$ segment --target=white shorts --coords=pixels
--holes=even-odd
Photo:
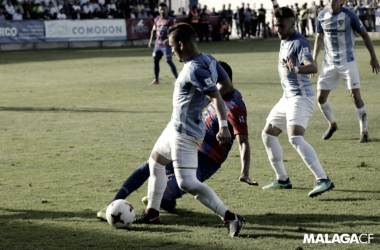
[[[335,90],[341,77],[343,80],[343,85],[345,90],[358,89],[360,88],[360,84],[359,73],[356,61],[355,61],[340,65],[327,64],[323,62],[318,81],[317,85],[317,89],[326,90]]]
[[[175,171],[177,173],[182,170],[189,170],[191,169],[196,170],[198,166],[198,154],[197,147],[202,143],[203,139],[197,139],[193,137],[179,132],[174,129],[174,125],[170,122],[157,141],[155,145],[153,150],[160,154],[162,156],[169,160],[172,160]]]
[[[297,125],[301,126],[306,129],[309,119],[314,111],[316,100],[316,96],[310,97],[294,97],[287,99],[283,97],[280,100],[274,107],[271,111],[267,118],[267,122],[280,129],[283,133],[287,134],[287,126]]]

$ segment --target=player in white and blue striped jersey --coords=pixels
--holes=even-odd
[[[355,105],[360,127],[360,138],[359,143],[364,143],[369,142],[367,115],[366,107],[361,97],[359,73],[356,61],[355,48],[355,32],[360,34],[370,54],[371,58],[370,62],[372,69],[376,74],[380,71],[380,67],[376,56],[372,42],[362,23],[354,12],[340,5],[340,0],[328,0],[328,8],[324,9],[318,16],[317,23],[317,36],[315,42],[313,57],[314,55],[315,62],[324,43],[325,55],[317,85],[318,93],[317,97],[319,106],[323,114],[331,125],[323,135],[323,139],[329,139],[333,134],[339,128],[334,117],[330,103],[327,99],[331,90],[335,90],[340,79],[343,79],[344,90],[349,90]]]
[[[274,9],[275,23],[281,43],[279,56],[278,67],[282,87],[284,91],[283,97],[280,100],[274,107],[267,118],[267,122],[262,133],[262,137],[268,156],[270,162],[276,174],[276,180],[269,185],[263,187],[263,189],[291,189],[292,185],[287,175],[283,161],[281,144],[279,144],[278,137],[282,132],[288,135],[290,142],[300,155],[305,163],[315,176],[316,180],[313,190],[309,193],[309,197],[314,197],[334,188],[334,184],[326,175],[319,161],[316,153],[312,146],[305,141],[303,137],[309,120],[314,110],[316,99],[315,94],[309,80],[308,74],[316,73],[318,69],[311,55],[309,42],[299,32],[295,30],[295,17],[293,11],[289,8],[285,7],[279,8],[276,0],[272,1]]]
[[[205,133],[205,126],[202,114],[209,101],[213,102],[219,121],[219,131],[216,137],[220,144],[225,144],[231,141],[231,135],[228,128],[226,108],[221,94],[233,86],[227,74],[218,62],[210,55],[199,52],[196,42],[196,35],[194,30],[189,24],[177,23],[169,28],[169,44],[180,62],[184,62],[184,66],[176,81],[173,97],[173,111],[171,120],[156,143],[149,159],[150,178],[148,184],[148,203],[147,208],[142,215],[136,217],[135,223],[155,224],[160,222],[159,209],[166,186],[166,177],[165,166],[172,162],[178,185],[184,191],[194,195],[195,199],[222,218],[231,237],[238,236],[242,225],[243,216],[231,213],[210,187],[200,182],[196,177],[196,173],[198,165],[197,148],[203,140]],[[217,82],[223,86],[220,90],[220,94],[216,85]]]

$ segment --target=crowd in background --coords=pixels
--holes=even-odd
[[[159,15],[158,6],[159,2],[166,2],[169,6],[169,0],[4,0],[0,1],[0,20],[43,20],[66,19],[95,19],[118,18],[153,18]],[[208,39],[211,31],[211,27],[208,20],[210,16],[217,16],[220,27],[220,36],[222,40],[228,40],[233,27],[238,35],[241,39],[274,36],[275,30],[273,26],[273,21],[272,10],[265,10],[262,3],[258,9],[252,8],[249,3],[241,3],[240,6],[232,7],[231,4],[223,5],[222,9],[217,11],[214,8],[208,9],[206,5],[185,6],[180,8],[175,12],[169,8],[169,15],[174,17],[174,14],[184,17],[188,17],[191,24],[197,32],[200,38]],[[318,5],[314,2],[309,6],[305,3],[301,5],[298,4],[287,6],[293,10],[296,17],[296,28],[305,36],[313,35],[316,31],[316,19],[319,13],[325,6],[323,0],[321,0]],[[373,31],[375,28],[375,11],[380,9],[380,0],[346,0],[344,6],[354,11],[368,31]]]

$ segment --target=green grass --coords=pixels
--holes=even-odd
[[[359,127],[353,103],[340,84],[337,91],[331,93],[330,98],[340,129],[329,141],[320,139],[328,124],[317,107],[309,123],[305,138],[315,149],[326,172],[336,185],[336,189],[313,199],[306,196],[313,187],[314,177],[283,134],[279,138],[283,148],[285,164],[294,189],[279,191],[265,191],[260,188],[269,183],[274,175],[261,140],[261,131],[265,124],[265,119],[282,94],[277,68],[279,39],[255,41],[199,44],[200,50],[229,63],[234,71],[233,83],[243,95],[247,106],[252,159],[250,177],[259,182],[260,187],[253,187],[239,182],[240,166],[239,150],[235,144],[224,166],[207,183],[231,210],[242,214],[247,218],[239,239],[230,239],[218,216],[214,215],[188,195],[178,201],[178,208],[174,214],[162,212],[163,224],[153,226],[133,225],[127,230],[118,230],[96,219],[96,212],[105,206],[131,172],[148,158],[154,144],[170,119],[172,98],[173,80],[169,67],[162,60],[160,86],[147,86],[153,79],[152,51],[144,46],[114,49],[97,49],[0,52],[0,195],[0,249],[256,249],[380,249],[380,172],[379,154],[380,148],[379,75],[373,74],[369,64],[369,55],[362,41],[358,39],[356,49],[362,86],[362,96],[367,106],[371,143],[358,145]],[[371,244],[303,244],[304,233],[338,234],[369,233],[376,235]],[[147,194],[147,184],[127,198],[139,214],[143,209],[140,199]],[[374,40],[376,52],[380,58],[380,40]],[[174,59],[179,71],[183,66]],[[316,78],[312,78],[313,86],[316,87]],[[324,56],[320,56],[319,66]]]

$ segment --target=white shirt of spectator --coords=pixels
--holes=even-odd
[[[54,6],[50,8],[50,14],[53,15],[54,15],[54,14],[59,12],[57,7]]]
[[[20,14],[16,12],[17,13],[13,13],[12,18],[12,20],[23,20],[23,17],[21,13]]]
[[[74,11],[81,10],[81,7],[78,5],[73,5],[72,8]]]
[[[91,5],[94,11],[97,9],[99,10],[97,11],[101,11],[100,7],[98,3],[90,3],[90,7]]]
[[[57,19],[62,20],[63,20],[67,18],[65,13],[58,13],[57,15]]]
[[[15,13],[14,6],[12,4],[10,5],[7,4],[9,3],[5,4],[5,9],[8,14],[13,15]]]
[[[90,1],[88,0],[80,0],[80,5],[82,6],[86,4],[86,3]]]
[[[116,6],[112,0],[111,3],[107,5],[107,10],[109,11],[114,10],[112,11],[116,11]]]
[[[84,5],[83,8],[83,13],[87,14],[91,12],[92,14],[93,10],[93,9],[91,5]]]
[[[105,6],[103,5],[105,5],[105,0],[98,0],[98,4],[101,5]]]

